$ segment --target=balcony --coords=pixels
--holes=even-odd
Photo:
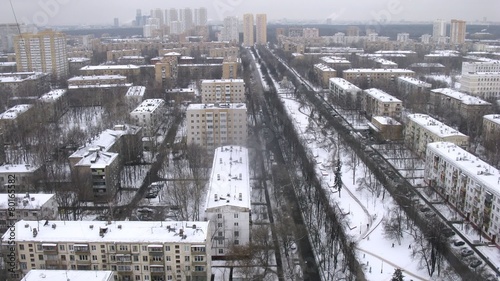
[[[117,263],[131,263],[132,261],[131,255],[128,255],[118,254],[117,253],[116,258]]]
[[[42,249],[45,255],[46,254],[56,254],[58,253],[57,244],[48,243],[44,243],[43,245],[42,243]]]
[[[126,265],[119,265],[118,264],[117,269],[116,271],[120,273],[121,272],[131,272],[132,270],[132,266]]]
[[[164,266],[162,265],[150,265],[150,270],[152,274],[164,274],[165,270]]]
[[[89,247],[87,244],[76,244],[75,243],[74,248],[75,253],[88,253],[90,252]]]

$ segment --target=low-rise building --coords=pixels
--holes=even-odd
[[[34,192],[36,183],[40,178],[40,167],[27,164],[6,164],[1,166],[0,167],[0,187],[2,192],[8,192],[9,186],[13,186],[16,192]]]
[[[405,69],[371,69],[366,68],[362,69],[349,69],[343,71],[343,78],[355,84],[359,85],[363,83],[368,83],[368,85],[376,81],[396,81],[397,77],[404,76],[414,77],[416,75],[413,71]]]
[[[500,114],[491,114],[483,116],[483,139],[482,137],[483,142],[483,146],[489,150],[495,153],[500,153]]]
[[[392,61],[385,59],[381,57],[374,57],[370,59],[374,62],[373,63],[375,68],[384,69],[396,69],[398,68],[398,64]]]
[[[450,142],[464,148],[468,147],[469,143],[469,137],[443,123],[425,114],[411,114],[406,117],[405,131],[404,136],[406,145],[421,157],[425,156],[427,144],[434,142]]]
[[[209,183],[205,208],[205,214],[207,219],[214,223],[214,232],[209,235],[212,237],[212,256],[223,256],[227,254],[233,246],[244,245],[248,244],[250,240],[251,198],[251,189],[249,181],[249,166],[248,149],[240,146],[220,146],[215,151],[211,174]]]
[[[316,76],[318,79],[321,87],[326,88],[330,87],[329,86],[329,79],[337,76],[337,74],[336,70],[326,65],[319,63],[321,64],[316,64],[314,65],[314,69]]]
[[[223,62],[222,63],[222,79],[234,79],[238,78],[239,72],[239,68],[241,63],[241,59],[239,58],[225,58]]]
[[[115,75],[126,76],[127,80],[133,83],[138,82],[141,74],[140,66],[129,64],[127,65],[102,65],[94,66],[90,65],[82,67],[80,70],[80,74],[83,76],[108,76]]]
[[[135,125],[142,127],[145,136],[154,136],[160,127],[164,120],[165,114],[165,101],[162,99],[146,99],[136,108],[130,113],[131,120],[133,121]]]
[[[388,116],[397,119],[401,118],[401,113],[403,108],[402,101],[394,97],[379,89],[372,88],[363,91],[364,94],[362,100],[362,108],[366,113],[369,117],[376,116]]]
[[[38,116],[42,119],[51,122],[56,122],[60,117],[66,113],[69,108],[69,103],[68,99],[66,95],[68,90],[64,89],[55,89],[41,96],[38,101],[39,101],[38,105],[40,106],[43,111],[39,112],[45,116]]]
[[[399,94],[405,102],[405,106],[412,109],[415,112],[423,112],[427,109],[429,101],[429,92],[433,85],[430,84],[412,77],[400,76],[397,80],[397,87]]]
[[[486,61],[481,61],[463,62],[462,65],[462,75],[470,73],[481,72],[491,73],[492,72],[500,72],[500,61],[498,60],[490,60]]]
[[[446,68],[443,64],[437,63],[411,63],[408,68],[412,70],[418,74],[444,74],[446,70]]]
[[[426,183],[439,192],[444,199],[476,226],[493,242],[497,244],[500,243],[500,191],[499,187],[500,171],[482,160],[453,143],[445,142],[436,142],[428,145],[426,155],[425,170],[424,174]]]
[[[399,140],[403,139],[403,125],[394,119],[390,117],[386,116],[373,116],[369,124],[369,128],[373,131],[377,139],[382,141],[391,140]]]
[[[71,76],[80,75],[80,69],[83,67],[90,65],[91,61],[91,59],[90,58],[80,57],[69,57],[68,59],[69,69],[69,73]]]
[[[0,114],[0,131],[4,136],[4,140],[8,142],[14,141],[16,134],[28,130],[34,126],[33,117],[34,113],[33,108],[35,107],[31,104],[19,104],[15,106],[10,108],[4,112]],[[20,130],[21,127],[24,130]]]
[[[245,102],[246,98],[245,93],[245,84],[243,79],[219,79],[215,80],[201,80],[201,103],[238,103]]]
[[[143,101],[146,89],[146,87],[142,86],[130,86],[128,90],[125,95],[125,99],[129,109],[131,111],[141,104]]]
[[[351,62],[343,57],[329,56],[325,56],[320,58],[320,62],[338,71],[351,68]]]
[[[15,248],[16,271],[25,274],[34,269],[65,269],[98,272],[105,270],[112,270],[119,280],[197,280],[208,281],[211,277],[211,254],[210,223],[198,221],[191,222],[169,221],[122,221],[110,222],[88,221],[47,221],[43,222],[22,220],[16,223]],[[7,243],[11,232],[7,232],[2,237],[2,248],[7,251],[11,245]]]
[[[121,50],[110,50],[106,52],[107,60],[108,61],[118,61],[119,58],[126,56],[141,56],[141,50],[139,49],[123,49]]]
[[[58,206],[55,194],[37,194],[23,193],[19,194],[11,193],[0,193],[0,232],[5,233],[11,224],[22,219],[27,220],[44,220],[48,219],[52,220],[58,218]]]
[[[246,145],[248,133],[247,130],[247,109],[245,104],[241,103],[232,103],[228,104],[190,104],[187,109],[186,113],[187,125],[187,144],[196,144],[205,148],[209,151],[214,151],[215,148],[222,145]]]
[[[44,93],[50,90],[50,75],[46,73],[36,72],[15,72],[13,73],[0,73],[0,91],[1,95],[7,99],[12,96],[21,97],[30,96],[34,96],[38,97]]]
[[[79,76],[68,79],[68,89],[89,88],[108,88],[116,86],[122,86],[129,87],[133,85],[127,82],[127,77],[120,75],[94,75],[92,76]]]
[[[431,111],[436,112],[436,114],[442,114],[447,111],[450,112],[455,113],[465,119],[474,120],[480,120],[484,114],[492,113],[492,104],[481,99],[475,96],[473,96],[448,88],[441,88],[439,89],[434,89],[430,91],[430,96],[429,103],[431,107]]]
[[[351,108],[361,109],[361,94],[362,90],[350,82],[342,78],[337,77],[329,79],[329,84],[330,94],[329,98],[332,103],[341,105],[343,107],[353,109]]]
[[[470,94],[481,98],[489,101],[500,100],[500,72],[470,72],[462,75],[460,80],[461,86],[460,90]]]

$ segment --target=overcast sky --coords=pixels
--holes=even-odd
[[[150,10],[156,8],[188,8],[206,7],[209,13],[208,18],[214,20],[220,20],[226,16],[240,16],[245,13],[267,13],[269,21],[280,19],[315,19],[324,21],[328,18],[340,21],[376,21],[383,18],[386,22],[411,21],[431,21],[438,18],[449,20],[453,18],[462,19],[471,22],[485,18],[489,21],[500,22],[500,0],[349,0],[345,1],[325,0],[199,0],[80,0],[11,0],[19,22],[37,23],[43,25],[112,24],[114,17],[119,18],[121,24],[131,23],[135,16],[136,9],[142,9],[143,15],[149,15]],[[0,23],[7,23],[16,22],[8,0],[0,0]]]

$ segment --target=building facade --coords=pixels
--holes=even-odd
[[[500,192],[498,188],[500,175],[500,171],[491,166],[453,143],[445,142],[436,142],[428,145],[427,149],[424,175],[426,183],[439,192],[444,199],[476,226],[493,242],[497,244],[500,243]]]
[[[403,108],[402,101],[388,94],[381,90],[375,88],[371,88],[363,91],[362,108],[368,116],[386,116],[398,119],[401,117],[401,113]]]
[[[254,29],[254,18],[253,14],[244,14],[243,17],[243,42],[244,46],[248,47],[253,46],[255,42]]]
[[[406,121],[404,135],[406,145],[422,158],[425,154],[426,150],[428,144],[434,142],[450,142],[464,148],[468,147],[469,143],[469,137],[433,118],[424,114],[411,114],[406,117]]]
[[[187,109],[186,113],[187,125],[187,144],[196,144],[207,149],[209,151],[214,151],[215,148],[222,145],[246,145],[248,133],[247,130],[247,109],[245,104],[239,103],[233,103],[229,104],[190,104]]]
[[[415,72],[405,69],[349,69],[343,71],[343,78],[346,80],[351,82],[355,84],[360,84],[366,82],[369,84],[375,81],[383,81],[381,80],[390,81],[396,81],[397,77],[404,76],[413,77],[415,76]]]
[[[490,114],[483,116],[483,130],[482,134],[483,138],[483,146],[489,150],[496,153],[500,152],[500,114]]]
[[[442,88],[438,89],[434,89],[430,91],[430,96],[429,103],[431,106],[431,110],[439,114],[445,111],[450,111],[455,113],[465,119],[474,120],[480,120],[482,116],[492,112],[492,104],[481,99],[475,96],[468,95],[464,93],[448,88]]]
[[[237,17],[235,17],[230,16],[225,18],[224,17],[223,26],[223,27],[220,34],[219,41],[237,42],[241,41],[239,39],[239,29],[238,31],[239,21]]]
[[[165,101],[162,99],[146,99],[136,108],[130,113],[131,120],[135,123],[134,124],[143,128],[144,134],[146,136],[154,136],[160,127],[164,120],[166,111],[165,106]]]
[[[466,27],[466,21],[453,19],[451,20],[450,33],[450,43],[453,44],[461,44],[465,43]]]
[[[209,236],[212,237],[212,256],[223,256],[229,253],[233,246],[249,244],[250,238],[251,202],[251,189],[249,181],[249,164],[248,152],[247,148],[239,146],[221,146],[215,150],[212,170],[209,182],[205,212],[206,219],[214,223],[213,233]]]
[[[314,67],[314,71],[322,88],[328,88],[329,86],[329,82],[330,78],[334,78],[338,75],[337,74],[336,70],[326,65],[319,63],[321,64],[315,64]]]
[[[118,280],[148,280],[152,281],[169,280],[196,280],[205,281],[210,280],[211,272],[211,240],[208,234],[210,230],[209,222],[145,221],[123,221],[109,222],[87,221],[50,221],[42,222],[22,220],[16,224],[15,247],[14,251],[18,265],[17,272],[25,274],[34,269],[62,269],[94,271],[109,270],[114,272]],[[10,233],[6,232],[2,239],[3,250],[8,250],[10,246],[7,242]]]
[[[256,43],[260,45],[264,45],[267,44],[267,15],[265,14],[256,14],[256,34],[255,32],[256,38]]]
[[[500,72],[473,72],[475,73],[468,72],[470,73],[463,74],[460,80],[461,84],[460,90],[462,91],[489,101],[496,100],[500,99]]]
[[[220,79],[216,80],[201,80],[201,103],[241,103],[246,101],[245,93],[245,84],[243,79]]]
[[[335,104],[338,104],[345,108],[355,108],[360,109],[361,105],[361,94],[362,90],[353,84],[346,80],[342,78],[337,77],[337,78],[329,78],[330,101]]]
[[[65,34],[48,30],[34,34],[32,33],[23,33],[15,37],[15,48],[17,68],[19,72],[28,71],[32,71],[50,73],[55,79],[63,79],[67,77],[69,73],[69,67],[67,57],[66,42],[66,38]]]

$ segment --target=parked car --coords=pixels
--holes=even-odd
[[[466,243],[463,241],[456,241],[454,242],[454,246],[460,247],[458,246],[462,246]]]
[[[474,253],[475,252],[470,249],[464,248],[466,249],[462,249],[461,252],[460,251],[462,257],[466,257],[470,256],[474,254]]]
[[[470,267],[475,268],[482,264],[482,261],[478,259],[475,259],[471,261],[469,265]]]

